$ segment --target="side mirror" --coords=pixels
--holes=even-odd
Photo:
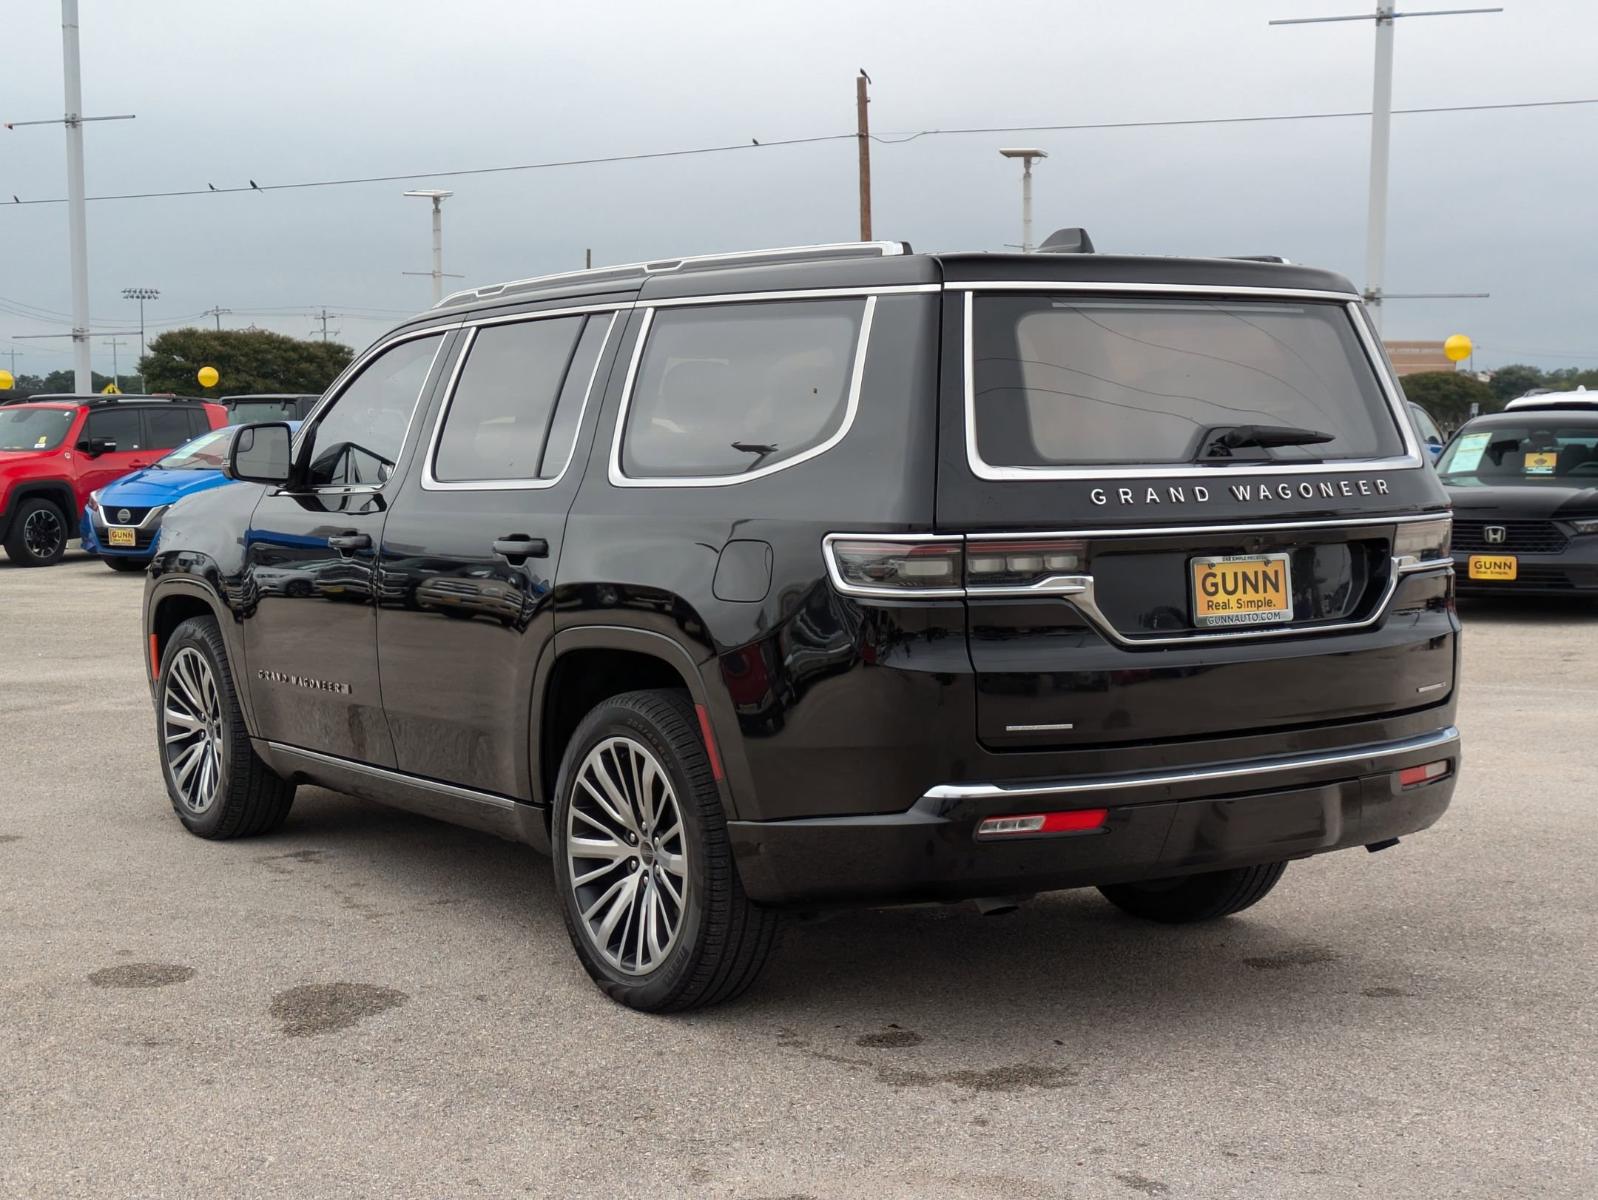
[[[285,422],[243,425],[232,440],[224,473],[227,478],[271,485],[283,485],[289,481],[292,469],[291,446],[293,433]]]
[[[117,448],[117,441],[109,439],[94,439],[86,438],[79,441],[76,448],[90,457],[95,458],[103,454],[115,452]]]

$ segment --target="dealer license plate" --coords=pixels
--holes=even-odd
[[[109,545],[116,547],[136,547],[136,532],[134,528],[128,527],[108,527]]]
[[[1286,553],[1190,558],[1194,620],[1197,626],[1254,625],[1290,620],[1293,615],[1289,557]]]
[[[1472,580],[1497,581],[1513,581],[1517,579],[1518,563],[1516,556],[1506,555],[1477,554],[1468,557],[1468,577]]]

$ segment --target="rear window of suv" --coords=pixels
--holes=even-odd
[[[988,465],[1025,468],[1176,464],[1199,460],[1218,434],[1245,425],[1291,427],[1330,435],[1330,442],[1241,450],[1232,459],[1202,458],[1204,462],[1367,460],[1401,456],[1405,447],[1391,408],[1343,305],[1331,303],[975,295],[972,330],[974,426],[979,457]]]

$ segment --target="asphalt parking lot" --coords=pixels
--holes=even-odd
[[[1138,924],[1086,891],[1047,897],[1008,917],[980,918],[971,907],[869,911],[792,929],[764,981],[739,1003],[687,1017],[649,1018],[615,1007],[591,986],[572,955],[543,860],[522,846],[306,788],[286,828],[269,838],[211,845],[183,833],[162,790],[137,638],[141,583],[76,554],[54,569],[0,571],[0,1196],[707,1196],[758,1200],[872,1197],[1579,1197],[1598,1191],[1598,1136],[1594,847],[1598,847],[1598,604],[1468,605],[1462,715],[1469,761],[1452,809],[1438,826],[1376,856],[1354,851],[1297,864],[1263,904],[1220,925],[1180,931]]]

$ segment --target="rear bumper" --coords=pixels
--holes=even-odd
[[[946,900],[1019,894],[1183,874],[1299,857],[1373,843],[1424,829],[1439,818],[1451,800],[1460,761],[1459,731],[1450,726],[1420,736],[1326,753],[1289,755],[1187,770],[1083,779],[949,785],[932,788],[908,811],[892,814],[763,822],[731,821],[729,828],[745,890],[756,901],[777,905]],[[1105,807],[1109,815],[1103,829],[1089,833],[977,842],[977,823],[991,816]],[[1451,762],[1449,773],[1433,782],[1403,788],[1397,779],[1399,770],[1445,759]]]
[[[1504,552],[1516,557],[1517,579],[1513,581],[1492,581],[1472,580],[1469,576],[1469,553],[1456,553],[1454,557],[1456,572],[1456,590],[1461,595],[1576,595],[1598,592],[1598,537],[1585,536],[1572,539],[1567,549],[1559,553],[1525,553],[1510,549]]]

